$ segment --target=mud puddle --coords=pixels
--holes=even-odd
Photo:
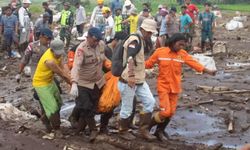
[[[169,135],[171,139],[180,139],[184,140],[188,143],[200,143],[208,145],[208,146],[213,145],[218,143],[222,143],[224,147],[231,148],[237,148],[249,142],[250,140],[250,133],[249,131],[241,134],[240,133],[230,134],[228,133],[226,124],[225,124],[223,119],[205,114],[197,111],[182,110],[178,110],[176,114],[173,118],[171,122],[169,127],[165,130]]]

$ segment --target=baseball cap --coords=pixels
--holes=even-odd
[[[103,4],[104,2],[104,0],[97,0],[97,4]]]
[[[97,39],[100,40],[102,40],[102,35],[101,31],[97,28],[95,27],[93,27],[88,30],[88,35],[93,36]]]
[[[141,27],[142,28],[146,31],[148,32],[157,33],[156,26],[157,28],[157,23],[152,19],[147,18],[143,20]]]
[[[51,39],[53,39],[53,35],[52,31],[48,28],[42,28],[40,31],[41,36],[42,35],[46,35],[45,36]]]
[[[68,2],[66,2],[65,1],[64,6],[70,6],[70,3]]]
[[[52,40],[50,44],[51,49],[52,49],[54,54],[59,55],[64,55],[65,54],[64,47],[64,42],[63,41],[59,39],[54,39],[56,40]]]

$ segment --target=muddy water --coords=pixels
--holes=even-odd
[[[241,134],[229,134],[227,130],[227,126],[225,124],[223,119],[212,116],[208,116],[207,114],[198,112],[197,111],[179,110],[172,120],[169,127],[165,130],[170,136],[171,138],[176,139],[182,139],[189,143],[201,143],[209,145],[213,145],[218,143],[222,143],[224,147],[233,148],[237,148],[244,144],[249,142],[250,140],[250,133],[249,131],[245,133]]]

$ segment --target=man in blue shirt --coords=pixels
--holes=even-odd
[[[187,7],[185,6],[181,6],[182,16],[181,14],[180,21],[180,32],[185,34],[185,35],[187,39],[187,46],[186,50],[190,50],[191,49],[192,41],[192,37],[190,33],[190,28],[193,22],[192,19],[186,12]]]
[[[203,52],[204,50],[204,48],[206,40],[210,41],[209,42],[210,48],[212,51],[213,47],[213,32],[215,24],[214,19],[215,21],[215,15],[210,11],[211,9],[211,4],[209,3],[205,3],[205,11],[199,14],[199,22],[201,25],[201,29],[202,27],[201,31],[202,35],[201,33],[201,48]]]
[[[8,56],[10,59],[11,55],[11,46],[14,41],[17,44],[18,25],[18,20],[16,16],[12,14],[12,10],[11,8],[7,6],[4,11],[5,13],[6,14],[2,16],[0,24],[0,35],[1,37],[3,32],[4,40],[5,47],[8,53]]]

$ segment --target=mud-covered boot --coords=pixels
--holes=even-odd
[[[68,119],[70,123],[72,128],[75,129],[77,129],[79,125],[80,124],[78,124],[80,119],[78,118],[80,118],[79,111],[76,107],[75,107],[72,112]]]
[[[84,131],[87,125],[87,124],[84,118],[80,117],[77,123],[76,130],[76,134],[78,134],[83,131]]]
[[[123,119],[121,118],[119,122],[119,136],[124,139],[127,140],[129,140],[130,141],[135,139],[136,137],[129,132],[128,129],[129,129],[128,127],[130,123],[130,119],[129,118],[125,119]]]
[[[52,127],[49,120],[44,113],[41,117],[42,118],[40,118],[46,129],[46,132],[49,133],[52,131]]]
[[[101,115],[100,124],[101,122],[100,127],[100,133],[103,134],[107,134],[108,136],[109,132],[108,126],[109,120],[112,116],[113,115],[113,111],[111,112],[109,112]]]
[[[143,114],[140,114],[140,122],[139,133],[141,137],[147,140],[151,141],[156,139],[155,136],[151,135],[149,132],[149,128],[151,120],[152,113],[147,113]]]
[[[167,134],[166,132],[165,134],[165,129],[168,124],[169,124],[170,120],[170,118],[168,118],[163,122],[158,124],[157,127],[156,131],[154,135],[156,136],[158,140],[163,142],[168,140],[169,138]]]
[[[89,142],[92,142],[90,143],[94,142],[98,134],[97,127],[96,126],[96,122],[94,118],[95,117],[86,117],[85,120],[90,130]]]

